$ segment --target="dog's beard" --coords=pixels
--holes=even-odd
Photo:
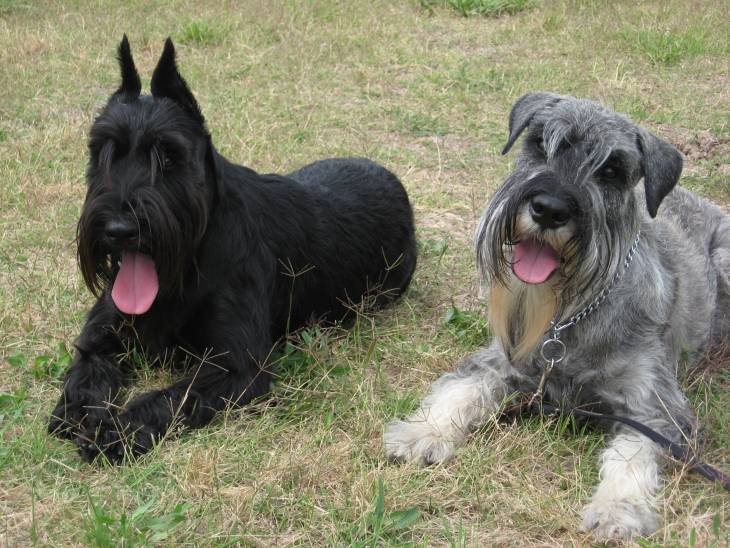
[[[487,284],[489,292],[489,317],[492,330],[510,359],[521,360],[535,349],[555,318],[560,314],[563,301],[575,290],[573,285],[581,261],[583,242],[578,235],[577,223],[572,220],[562,229],[545,231],[540,229],[531,219],[526,205],[512,205],[506,202],[493,202],[485,213],[477,233],[477,252],[480,271]],[[512,208],[516,209],[514,215],[506,215]],[[519,264],[520,259],[529,265]]]
[[[140,230],[133,248],[117,249],[110,247],[104,235],[104,226],[118,209],[119,197],[111,192],[95,192],[93,185],[86,200],[77,228],[78,261],[86,286],[97,296],[109,286],[112,291],[112,299],[122,312],[130,314],[142,314],[151,307],[158,294],[167,295],[183,290],[184,277],[194,263],[195,252],[207,228],[208,210],[205,194],[195,192],[180,184],[174,193],[149,187],[139,189],[134,195],[134,204],[129,206]]]
[[[494,334],[499,340],[506,354],[513,360],[521,360],[532,352],[548,329],[557,312],[559,300],[559,292],[553,283],[547,282],[540,284],[526,284],[515,277],[511,277],[505,286],[500,280],[492,284],[489,289],[489,321]]]
[[[625,227],[622,233],[585,224],[585,220],[578,218],[559,230],[541,231],[530,219],[525,207],[518,206],[513,216],[504,214],[510,211],[510,205],[505,202],[490,204],[478,228],[476,241],[479,270],[489,292],[489,316],[492,329],[508,357],[518,360],[525,358],[537,347],[554,320],[561,321],[580,310],[607,284],[621,267],[625,253],[631,243],[627,237],[634,227]],[[526,240],[531,247],[549,246],[559,259],[560,265],[551,272],[533,273],[527,276],[515,268],[515,248]],[[545,280],[540,283],[528,283],[530,276]]]

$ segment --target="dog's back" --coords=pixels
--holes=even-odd
[[[709,343],[730,345],[730,216],[715,204],[682,187],[676,187],[666,198],[655,221],[667,239],[680,240],[687,244],[687,253],[694,256],[693,264],[708,278],[709,298],[714,300],[714,306],[708,307],[714,310]],[[673,245],[660,247],[668,250],[665,257],[667,264],[676,259],[678,243],[673,241]]]
[[[302,184],[313,196],[317,230],[311,234],[318,239],[317,254],[322,264],[338,265],[318,279],[330,286],[328,293],[338,294],[337,303],[332,302],[331,318],[336,319],[345,313],[347,307],[358,302],[366,294],[378,306],[394,300],[407,288],[416,265],[416,246],[412,209],[405,190],[396,175],[374,162],[361,158],[338,158],[314,162],[290,174],[290,178]],[[300,301],[304,311],[316,306],[315,302],[307,303],[308,298]]]
[[[339,243],[344,241],[357,248],[368,246],[369,253],[351,255],[347,253],[337,256],[341,264],[353,272],[367,272],[377,265],[387,268],[385,272],[368,280],[374,290],[378,284],[385,291],[376,295],[379,304],[388,302],[406,289],[415,268],[417,254],[411,206],[406,192],[399,180],[394,174],[378,164],[365,158],[335,158],[312,163],[290,174],[290,178],[304,185],[319,197],[318,204],[326,219],[328,235]],[[383,238],[378,241],[377,234]]]
[[[277,337],[312,320],[339,321],[365,297],[370,304],[378,306],[394,300],[407,288],[416,265],[416,244],[412,210],[405,190],[396,176],[378,164],[362,158],[339,158],[319,161],[308,165],[286,176],[256,174],[246,168],[229,164],[224,167],[227,182],[226,205],[236,211],[246,210],[246,216],[237,218],[249,240],[260,242],[260,252],[268,258],[261,262],[269,263],[274,283],[272,294],[272,336]]]

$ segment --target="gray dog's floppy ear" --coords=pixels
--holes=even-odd
[[[516,101],[511,110],[509,118],[509,135],[508,140],[502,151],[503,155],[507,153],[512,147],[522,132],[530,123],[534,115],[541,110],[557,103],[563,99],[561,96],[546,92],[537,92],[524,95]]]
[[[126,95],[132,98],[138,97],[141,91],[141,81],[133,60],[129,43],[125,33],[121,42],[118,47],[118,54],[117,56],[121,73],[122,81],[119,88],[116,92],[116,94]]]
[[[681,154],[675,147],[647,131],[640,129],[637,138],[637,143],[642,154],[641,163],[643,174],[647,209],[652,218],[656,217],[660,204],[678,182],[681,174],[683,163]]]
[[[153,97],[162,98],[169,98],[177,103],[194,118],[204,125],[204,119],[197,102],[188,87],[185,81],[179,73],[176,63],[175,56],[175,49],[171,39],[167,37],[162,54],[154,71],[151,81],[151,89]]]

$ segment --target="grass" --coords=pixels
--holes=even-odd
[[[514,156],[501,157],[510,105],[521,93],[541,89],[597,98],[633,116],[686,153],[686,185],[729,207],[730,26],[722,3],[648,2],[541,2],[486,18],[439,2],[246,2],[233,4],[170,2],[25,2],[0,0],[0,205],[0,545],[302,545],[587,545],[592,539],[577,531],[579,513],[597,480],[597,457],[605,442],[600,434],[575,428],[569,421],[529,419],[497,423],[474,434],[453,463],[428,469],[390,465],[382,455],[381,434],[387,420],[412,411],[432,381],[489,338],[470,242],[484,203],[514,163]],[[273,397],[246,410],[226,413],[208,428],[170,439],[137,462],[120,468],[82,464],[72,446],[45,435],[45,420],[59,394],[59,381],[92,298],[83,287],[74,259],[75,224],[84,193],[85,135],[95,113],[118,83],[115,49],[126,31],[146,87],[166,36],[176,39],[181,69],[200,102],[218,148],[230,158],[264,172],[292,170],[318,157],[361,154],[383,163],[400,175],[414,203],[421,252],[414,282],[404,300],[374,316],[362,316],[350,331],[309,329],[279,352],[280,367]],[[665,525],[641,546],[723,546],[730,543],[730,503],[726,494],[693,475],[672,468],[658,506]],[[730,379],[725,368],[687,380],[687,391],[705,426],[704,459],[729,470]],[[140,373],[143,387],[159,387],[170,381],[171,373],[149,368]]]
[[[223,26],[212,25],[205,21],[196,21],[186,24],[178,34],[178,39],[180,43],[201,46],[221,44],[227,32]]]
[[[707,53],[708,47],[706,37],[708,33],[704,27],[694,27],[678,33],[667,30],[647,29],[637,30],[633,28],[624,29],[621,33],[621,38],[637,52],[645,56],[654,65],[675,65],[684,59]]]
[[[170,513],[155,515],[154,507],[158,501],[153,498],[135,509],[128,515],[124,512],[118,517],[108,513],[101,501],[95,501],[89,496],[90,515],[86,517],[84,542],[92,546],[110,546],[120,544],[126,546],[135,546],[158,543],[167,540],[174,529],[182,522],[186,520],[186,512],[188,504],[177,504]]]
[[[535,0],[420,0],[421,5],[428,9],[432,9],[437,6],[448,6],[465,17],[476,16],[482,16],[497,17],[503,15],[513,15],[525,10],[535,7],[537,3]]]

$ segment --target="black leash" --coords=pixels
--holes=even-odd
[[[687,449],[673,442],[661,434],[641,423],[625,417],[599,413],[578,409],[572,409],[566,412],[555,406],[540,402],[538,410],[547,415],[554,415],[575,416],[619,422],[631,427],[644,435],[664,449],[669,450],[675,459],[689,466],[689,468],[711,481],[720,483],[730,493],[730,476],[714,467],[699,460]]]

